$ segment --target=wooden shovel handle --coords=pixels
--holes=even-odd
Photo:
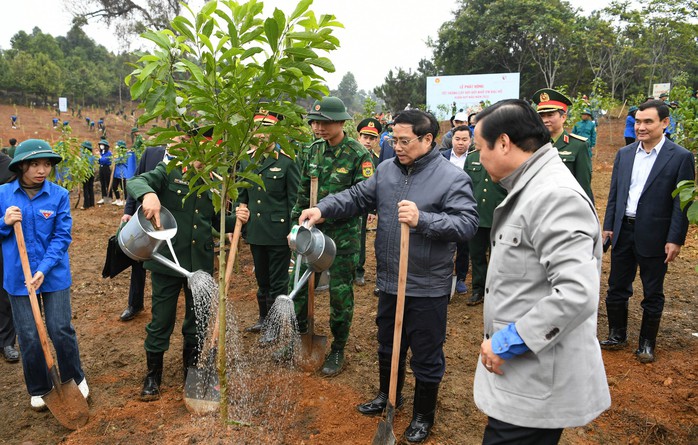
[[[308,308],[307,313],[308,331],[311,336],[314,332],[314,308],[315,286],[315,274],[313,271],[308,280],[308,295],[307,304]],[[317,205],[318,191],[318,177],[310,177],[310,191],[309,208],[315,207]]]
[[[33,315],[48,369],[52,369],[55,364],[49,347],[47,334],[45,325],[42,318],[35,290],[30,283],[33,277],[31,271],[21,224],[21,220],[14,224],[14,230],[21,262],[29,297]]]
[[[241,234],[242,222],[240,219],[236,219],[230,250],[226,263],[225,278],[225,294],[227,298],[230,287],[233,268],[238,248],[239,241]],[[219,321],[218,314],[216,314],[213,329],[213,334],[211,340],[211,348],[215,347],[218,341],[218,336],[217,334],[219,326]],[[242,203],[238,205],[242,208],[246,208],[247,204]]]
[[[394,333],[392,351],[390,380],[389,391],[389,400],[393,407],[396,403],[397,379],[401,342],[406,286],[409,251],[409,235],[410,229],[407,223],[401,223],[400,249],[398,282],[397,299],[394,326]]]
[[[240,219],[236,219],[230,250],[226,263],[225,278],[225,294],[227,295],[230,287],[231,277],[232,277],[233,267],[238,249],[239,241],[241,234],[242,222]],[[247,204],[243,203],[239,204],[239,208],[247,208]]]

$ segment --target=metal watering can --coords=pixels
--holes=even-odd
[[[303,226],[294,225],[291,230],[289,240],[289,245],[292,250],[296,252],[300,259],[302,255],[302,261],[314,272],[321,272],[328,269],[332,264],[336,255],[336,246],[333,240],[315,227],[308,228],[307,222]]]
[[[194,274],[186,270],[157,252],[163,242],[173,238],[177,232],[177,223],[171,212],[162,206],[160,212],[160,219],[161,229],[156,229],[150,221],[145,216],[140,205],[135,214],[124,226],[119,233],[118,240],[119,245],[125,254],[136,261],[154,260],[173,270],[186,278],[191,279]]]

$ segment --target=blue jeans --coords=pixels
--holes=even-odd
[[[64,383],[72,378],[78,385],[85,378],[81,365],[75,330],[71,322],[72,313],[70,295],[70,288],[54,292],[46,292],[38,297],[40,306],[42,307],[48,334],[54,346],[61,379]],[[29,296],[10,296],[13,317],[20,347],[25,381],[29,394],[33,396],[42,396],[53,388],[32,311]]]

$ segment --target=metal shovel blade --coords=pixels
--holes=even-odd
[[[302,370],[310,372],[318,371],[324,362],[327,343],[327,337],[307,332],[309,333],[301,334],[301,352],[298,365]]]
[[[388,400],[385,411],[385,418],[380,420],[377,430],[372,441],[372,445],[394,445],[396,442],[396,438],[393,429],[393,424],[395,409],[391,402]]]
[[[206,415],[218,411],[220,404],[220,388],[218,374],[215,364],[215,360],[211,360],[205,367],[201,368],[189,366],[184,391],[184,400],[187,410],[191,413],[197,415]],[[213,353],[209,356],[215,358],[216,354]]]
[[[89,410],[87,402],[83,396],[74,380],[70,379],[69,381],[59,384],[59,387],[54,386],[54,388],[42,397],[43,401],[60,424],[69,429],[74,430],[85,425],[89,419]]]

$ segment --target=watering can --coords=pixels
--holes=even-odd
[[[336,255],[336,246],[333,240],[315,227],[309,228],[306,222],[303,226],[294,225],[291,230],[289,240],[290,249],[296,252],[313,272],[321,272],[328,269],[332,264]]]
[[[164,207],[160,208],[160,228],[156,228],[145,216],[140,205],[135,214],[124,226],[119,233],[118,238],[119,245],[125,254],[136,261],[155,260],[190,280],[195,273],[186,270],[157,252],[162,243],[173,238],[177,232],[177,223],[171,212]]]

